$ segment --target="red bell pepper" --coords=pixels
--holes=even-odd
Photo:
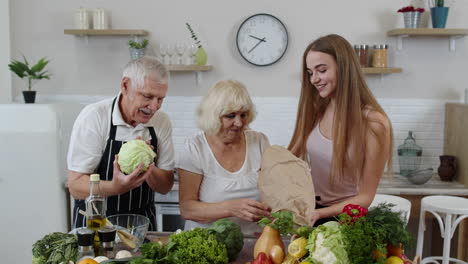
[[[348,204],[343,208],[342,213],[345,213],[351,217],[353,223],[356,219],[362,217],[366,215],[368,211],[367,208],[359,206],[359,205],[352,204]]]
[[[260,252],[257,256],[257,257],[253,262],[252,260],[251,264],[273,264],[272,262],[264,252]]]

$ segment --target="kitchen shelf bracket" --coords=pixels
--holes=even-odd
[[[196,85],[198,86],[202,81],[202,72],[198,71],[196,73]]]
[[[403,38],[405,38],[409,36],[410,35],[399,35],[397,38],[397,50],[399,50],[399,51],[403,49]]]
[[[449,41],[449,51],[455,51],[456,47],[456,40],[465,36],[461,35],[452,35],[454,36],[450,36]]]

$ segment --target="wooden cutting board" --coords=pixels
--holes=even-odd
[[[467,186],[468,186],[468,104],[448,103],[447,102],[445,112],[445,124],[444,147],[444,154],[448,155],[452,155],[456,157],[458,166],[455,180]]]

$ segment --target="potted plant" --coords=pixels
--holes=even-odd
[[[49,61],[45,57],[41,58],[38,62],[30,67],[28,62],[24,55],[23,56],[24,62],[13,60],[8,65],[9,69],[16,74],[19,78],[24,79],[22,78],[27,78],[28,82],[28,90],[23,92],[25,103],[35,103],[36,91],[32,91],[33,80],[50,79],[50,75],[45,68]]]
[[[449,8],[444,5],[445,4],[444,0],[431,0],[431,12],[432,24],[433,28],[445,28],[446,23],[448,14]]]
[[[191,26],[189,23],[186,23],[187,28],[189,31],[191,35],[191,37],[195,42],[195,43],[198,47],[198,49],[195,54],[195,60],[198,65],[205,65],[207,61],[207,55],[201,43],[201,42],[196,35]]]
[[[425,10],[423,9],[425,8],[415,8],[414,6],[410,5],[399,9],[398,12],[402,13],[403,15],[405,28],[416,28],[420,27],[421,15]]]
[[[145,55],[146,51],[146,48],[149,42],[147,39],[143,39],[140,43],[140,41],[129,40],[128,43],[130,49],[130,53],[131,59],[137,59]]]

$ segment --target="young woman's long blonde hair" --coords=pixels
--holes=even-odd
[[[367,118],[366,109],[378,112],[388,118],[366,84],[357,56],[348,41],[339,35],[332,34],[320,38],[309,44],[303,55],[302,64],[302,85],[295,128],[289,147],[290,150],[294,149],[295,154],[302,159],[306,159],[306,141],[312,130],[321,120],[330,101],[330,98],[321,98],[315,87],[311,83],[306,64],[306,57],[310,51],[317,51],[331,55],[337,63],[337,82],[335,91],[336,107],[334,118],[332,135],[333,141],[333,154],[331,166],[331,181],[335,182],[338,178],[342,182],[345,174],[354,175],[353,181],[358,182],[361,176],[365,160],[366,136],[370,122],[380,122]],[[387,168],[391,170],[391,159],[393,134],[390,125],[390,150]],[[373,130],[369,131],[376,136]],[[379,144],[384,145],[384,141]]]

